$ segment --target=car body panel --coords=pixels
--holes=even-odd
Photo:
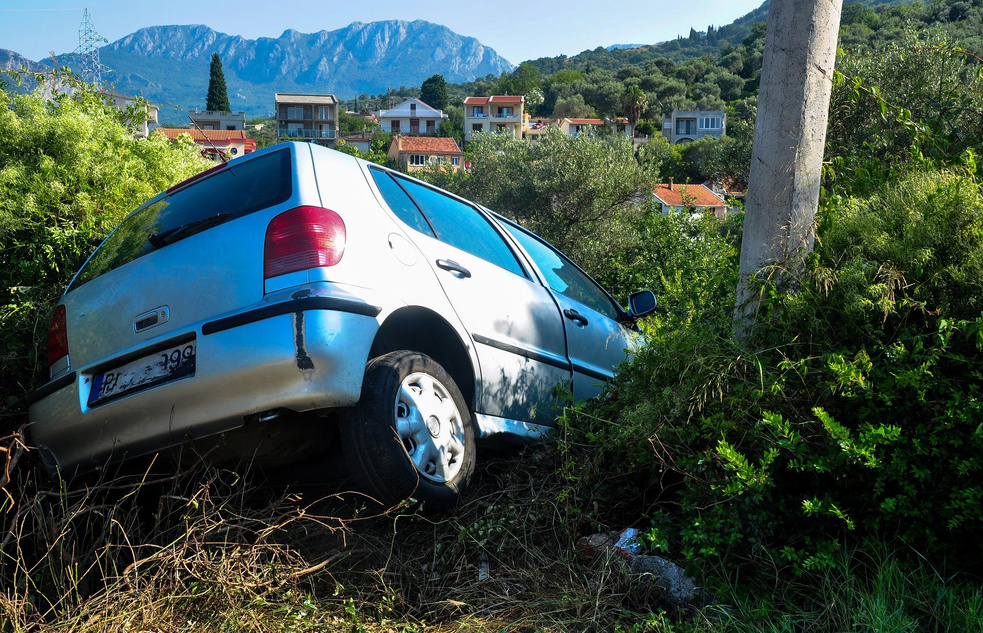
[[[51,382],[37,391],[30,409],[34,439],[62,472],[91,470],[116,459],[146,454],[237,428],[272,411],[325,411],[352,406],[361,398],[364,370],[380,331],[408,314],[427,316],[429,327],[447,327],[447,346],[458,349],[467,368],[456,378],[475,381],[464,392],[474,395],[470,403],[481,437],[539,438],[552,426],[571,389],[577,398],[593,395],[631,344],[618,321],[594,312],[587,315],[588,325],[577,330],[562,311],[576,303],[551,289],[543,272],[496,215],[463,199],[434,190],[465,205],[487,222],[512,258],[507,269],[469,251],[409,226],[388,204],[371,171],[388,172],[351,156],[303,143],[287,143],[238,159],[223,169],[234,172],[243,164],[281,150],[291,152],[291,193],[286,200],[242,215],[156,248],[88,280],[77,277],[61,300],[66,307],[69,356],[51,366]],[[324,207],[338,214],[345,225],[345,252],[338,263],[263,279],[266,229],[277,215],[302,205]],[[187,341],[195,344],[194,372],[90,405],[90,395],[97,375]],[[413,179],[414,187],[434,188]]]

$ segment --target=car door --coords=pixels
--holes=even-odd
[[[628,358],[626,350],[632,347],[631,335],[620,322],[622,311],[603,289],[559,251],[537,236],[510,222],[502,222],[532,260],[555,297],[564,319],[568,356],[573,370],[573,395],[578,401],[597,395],[605,382],[613,376],[613,368]]]
[[[520,261],[505,238],[483,213],[461,200],[412,180],[382,170],[372,169],[373,178],[387,204],[413,231],[412,238],[434,268],[442,287],[457,315],[471,336],[479,363],[480,375],[475,406],[477,413],[519,421],[552,424],[562,405],[562,399],[556,397],[558,385],[568,383],[571,377],[562,318],[553,297],[532,275]]]

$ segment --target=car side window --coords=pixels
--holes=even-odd
[[[519,227],[506,223],[506,227],[527,252],[545,277],[547,283],[551,289],[592,309],[614,320],[619,320],[619,311],[609,296],[591,279],[561,253],[539,238]]]
[[[370,171],[375,182],[387,204],[397,217],[410,227],[430,237],[436,237],[433,230],[417,207],[402,188],[397,184],[389,174],[376,169],[371,169]]]
[[[514,253],[494,227],[473,207],[441,193],[408,180],[396,178],[419,206],[433,227],[439,240],[478,257],[520,276],[526,276]]]

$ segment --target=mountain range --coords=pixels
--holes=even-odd
[[[187,109],[204,109],[211,54],[216,51],[221,56],[230,101],[234,110],[245,110],[248,116],[264,116],[272,111],[274,92],[329,93],[343,98],[382,93],[389,87],[416,86],[435,73],[441,73],[448,82],[463,82],[512,70],[512,64],[474,38],[462,36],[441,25],[419,20],[410,22],[393,20],[367,23],[356,22],[340,29],[306,34],[290,29],[276,38],[248,39],[219,32],[203,25],[157,26],[144,28],[99,49],[101,61],[107,68],[102,80],[120,93],[141,95],[161,106],[161,121],[184,121]],[[69,54],[33,63],[12,51],[0,50],[0,68],[20,68],[22,64],[33,70],[59,65],[77,69],[77,58]]]

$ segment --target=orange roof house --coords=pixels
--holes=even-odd
[[[186,134],[197,144],[201,146],[202,155],[209,158],[226,160],[247,154],[256,151],[257,145],[255,140],[247,137],[245,130],[202,130],[195,128],[172,128],[158,127],[155,132],[163,135],[175,142],[181,135]]]
[[[419,171],[427,165],[442,165],[455,171],[460,170],[463,164],[463,153],[453,138],[439,137],[409,136],[397,135],[393,139],[387,153],[388,157],[399,162],[408,172]]]
[[[704,185],[674,184],[671,179],[668,184],[657,184],[654,189],[654,198],[661,204],[663,213],[680,212],[686,209],[710,209],[716,217],[721,217],[726,213],[727,203]]]
[[[575,137],[581,134],[595,135],[598,129],[604,125],[604,120],[596,118],[564,118],[559,124],[560,129],[571,137]]]
[[[475,134],[484,133],[507,133],[517,139],[522,138],[524,109],[524,95],[495,95],[483,97],[471,96],[464,99],[464,143],[474,140]]]

